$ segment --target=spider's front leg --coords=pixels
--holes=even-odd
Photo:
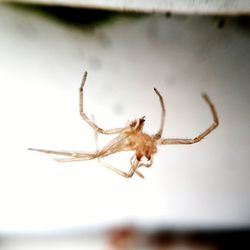
[[[83,88],[86,82],[87,76],[87,72],[85,72],[83,78],[79,91],[79,107],[80,115],[83,119],[85,121],[91,126],[94,130],[95,131],[102,134],[116,134],[121,132],[125,128],[121,128],[109,129],[105,130],[99,127],[91,120],[89,118],[84,112],[83,109]]]
[[[211,126],[209,127],[203,132],[194,138],[190,139],[180,139],[182,138],[174,139],[163,139],[159,140],[159,144],[165,145],[170,144],[193,144],[199,142],[210,133],[219,125],[219,121],[217,113],[214,105],[211,101],[209,97],[205,94],[202,95],[202,96],[209,106],[212,113],[213,118],[213,122]]]
[[[154,90],[155,92],[158,96],[160,101],[161,109],[161,120],[160,127],[158,131],[154,136],[154,139],[159,140],[161,137],[163,132],[165,120],[166,112],[165,106],[163,98],[160,93],[155,87]]]

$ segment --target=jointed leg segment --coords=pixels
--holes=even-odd
[[[106,134],[115,134],[120,133],[123,129],[124,128],[109,129],[105,130],[99,127],[91,120],[88,117],[84,112],[83,109],[83,88],[86,82],[87,76],[87,72],[85,72],[83,78],[79,91],[79,107],[80,115],[83,119],[85,121],[96,131],[99,133]]]
[[[205,137],[218,126],[219,122],[217,114],[215,107],[208,96],[205,94],[202,95],[202,96],[209,106],[213,116],[213,124],[207,129],[205,131],[194,138],[192,139],[161,139],[158,143],[164,145],[169,144],[192,144],[196,143],[200,141]]]
[[[160,128],[158,132],[154,135],[154,138],[157,140],[161,138],[163,131],[165,119],[166,110],[165,109],[164,101],[161,95],[157,89],[155,87],[154,89],[155,93],[157,94],[160,100],[161,108],[162,112],[161,113],[161,119]]]
[[[135,160],[131,166],[130,170],[127,172],[121,171],[121,170],[114,167],[102,161],[100,160],[102,159],[98,159],[99,163],[103,166],[122,176],[126,178],[131,178],[134,174],[135,172],[139,177],[144,178],[144,177],[137,169],[139,166],[139,161],[137,160]]]
[[[40,152],[54,155],[61,155],[71,157],[77,157],[89,159],[93,159],[92,158],[94,154],[87,154],[82,152],[66,151],[58,151],[52,150],[40,149],[32,148],[28,148],[28,150]]]

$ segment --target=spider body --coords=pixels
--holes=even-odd
[[[128,136],[127,140],[129,145],[129,149],[131,150],[131,149],[135,151],[136,158],[139,162],[144,156],[147,160],[149,160],[153,157],[151,156],[157,152],[157,145],[155,140],[149,135],[143,132],[143,127],[138,131],[139,130],[133,131],[134,130],[127,132]]]
[[[105,130],[97,126],[83,111],[83,88],[85,84],[87,76],[87,72],[85,72],[82,83],[79,90],[79,99],[80,115],[84,121],[88,123],[94,129],[97,138],[98,133],[109,135],[112,134],[118,134],[117,136],[101,149],[93,153],[76,152],[68,151],[59,151],[29,148],[29,150],[37,151],[49,154],[65,156],[62,158],[56,158],[54,159],[60,162],[66,162],[83,161],[97,159],[104,166],[124,177],[128,178],[132,177],[135,173],[142,178],[145,178],[138,170],[141,166],[150,167],[153,163],[153,156],[157,151],[157,146],[161,145],[176,144],[192,144],[200,142],[205,137],[218,126],[219,122],[216,110],[213,104],[207,95],[203,94],[204,99],[210,108],[213,118],[213,123],[203,132],[194,138],[188,139],[182,139],[162,138],[165,119],[165,105],[162,97],[158,90],[154,88],[154,90],[159,99],[161,107],[161,114],[160,127],[157,133],[153,135],[149,135],[143,132],[145,122],[145,118],[144,116],[128,123],[126,127],[122,128],[110,129]],[[127,173],[101,161],[103,157],[122,151],[134,151],[134,154],[130,160],[131,167]]]

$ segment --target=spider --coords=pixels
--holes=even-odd
[[[145,116],[135,120],[131,121],[123,128],[105,129],[105,130],[96,125],[95,121],[90,119],[84,112],[83,103],[83,89],[85,85],[87,77],[87,72],[85,72],[83,78],[79,91],[79,109],[81,118],[90,125],[90,126],[94,131],[97,139],[97,133],[108,135],[117,134],[117,136],[101,149],[96,149],[95,153],[90,153],[67,151],[58,151],[42,149],[29,148],[29,150],[37,151],[49,154],[65,156],[64,158],[53,158],[59,162],[68,162],[83,161],[97,159],[104,166],[118,174],[126,178],[129,178],[136,174],[143,179],[144,177],[138,169],[141,167],[150,167],[153,163],[153,157],[157,151],[157,146],[159,145],[192,144],[200,142],[201,140],[217,127],[219,123],[217,113],[215,107],[208,96],[205,94],[201,95],[210,108],[213,118],[213,123],[203,132],[197,136],[191,139],[171,138],[162,138],[163,131],[166,112],[164,101],[159,91],[155,87],[154,90],[159,99],[161,107],[161,112],[160,127],[157,133],[153,135],[148,134],[143,132],[145,121]],[[102,158],[122,151],[134,151],[134,154],[130,160],[131,167],[127,173],[118,169],[101,161]]]

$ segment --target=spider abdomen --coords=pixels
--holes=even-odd
[[[152,138],[152,137],[147,134],[143,133],[139,133],[141,134],[136,134],[133,139],[131,138],[134,142],[134,149],[136,152],[136,159],[140,161],[142,157],[146,157],[149,161],[150,160],[152,155],[156,153],[157,149],[155,142]]]

